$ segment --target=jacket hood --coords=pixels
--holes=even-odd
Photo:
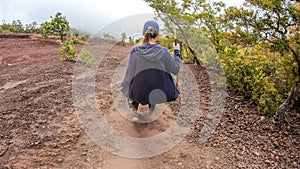
[[[139,52],[139,56],[145,58],[145,59],[153,62],[154,61],[160,61],[163,57],[166,51],[164,50],[163,49],[163,48],[156,44],[153,45],[145,44],[143,45],[142,45],[140,50],[137,52]]]

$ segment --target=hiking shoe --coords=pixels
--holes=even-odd
[[[139,114],[135,113],[131,120],[131,121],[135,122],[138,122],[139,120]]]
[[[132,121],[138,123],[136,122],[143,123],[147,123],[147,121],[146,117],[143,116],[143,115],[136,113],[135,113],[131,120]]]

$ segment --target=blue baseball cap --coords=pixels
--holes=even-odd
[[[144,24],[143,33],[145,33],[149,27],[153,27],[154,28],[154,32],[158,34],[159,32],[159,25],[154,21],[148,21]]]

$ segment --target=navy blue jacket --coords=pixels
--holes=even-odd
[[[132,47],[129,58],[128,65],[126,72],[125,77],[121,84],[123,88],[122,91],[126,97],[132,100],[142,104],[151,104],[162,103],[176,100],[178,98],[179,92],[175,85],[173,78],[170,74],[178,74],[180,67],[181,60],[180,57],[180,51],[175,49],[174,54],[174,58],[167,49],[159,45],[155,44],[143,44],[143,45]]]

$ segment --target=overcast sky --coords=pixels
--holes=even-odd
[[[0,0],[0,19],[9,23],[17,19],[21,20],[23,24],[30,23],[35,20],[39,24],[45,21],[50,20],[50,16],[54,16],[56,12],[60,11],[65,16],[66,16],[72,27],[85,31],[94,32],[106,26],[115,21],[122,19],[122,18],[138,14],[153,13],[154,10],[150,7],[142,0]],[[228,5],[242,5],[243,0],[222,0]]]

